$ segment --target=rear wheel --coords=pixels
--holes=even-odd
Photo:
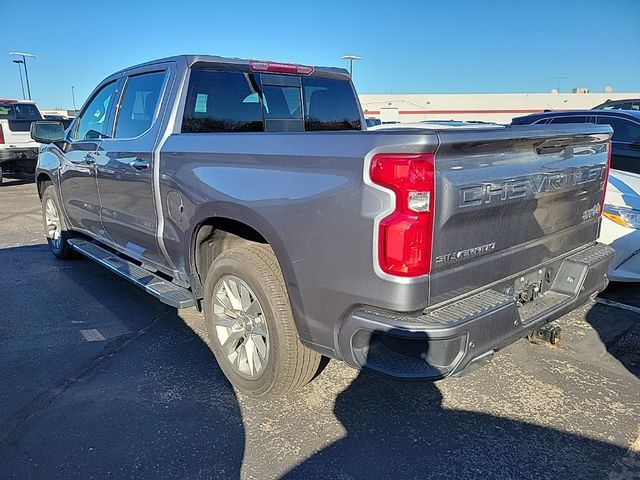
[[[69,245],[67,241],[71,236],[71,232],[67,229],[57,201],[55,197],[55,192],[53,186],[48,186],[45,190],[42,197],[42,208],[43,220],[47,242],[52,253],[57,257],[61,259],[68,259],[75,257],[75,252]]]
[[[319,368],[321,355],[303,346],[298,337],[283,277],[272,248],[261,244],[247,243],[224,252],[216,258],[209,270],[205,284],[205,301],[204,310],[211,347],[222,370],[231,383],[242,392],[255,397],[272,398],[282,396],[309,382]]]

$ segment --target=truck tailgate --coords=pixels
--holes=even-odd
[[[33,120],[4,120],[0,120],[0,125],[2,125],[5,143],[10,146],[18,146],[16,147],[25,146],[38,146],[30,137],[30,127]]]
[[[440,143],[436,153],[436,209],[429,303],[434,304],[524,272],[559,256],[593,243],[598,235],[600,215],[607,172],[608,142],[611,132],[605,125],[569,125],[515,126],[494,130],[438,131]]]

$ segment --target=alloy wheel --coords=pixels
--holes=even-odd
[[[215,333],[224,353],[232,366],[239,374],[252,379],[260,376],[266,367],[269,354],[269,335],[265,316],[259,301],[251,288],[241,278],[231,275],[225,275],[219,279],[214,288],[214,321]]]
[[[54,202],[51,198],[46,199],[45,210],[46,234],[56,250],[60,248],[61,242],[61,231],[62,233],[60,217],[56,206]]]

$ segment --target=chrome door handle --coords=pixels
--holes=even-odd
[[[137,159],[130,162],[128,165],[137,170],[143,170],[149,168],[149,162],[139,159]]]

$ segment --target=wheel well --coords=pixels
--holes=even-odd
[[[53,185],[53,182],[50,176],[46,174],[42,173],[40,173],[37,177],[36,183],[37,185],[37,189],[40,199],[42,199],[42,196],[45,190],[49,185]]]
[[[255,242],[264,244],[268,243],[260,233],[248,225],[231,219],[215,218],[207,220],[199,225],[193,237],[192,250],[192,269],[196,274],[192,276],[199,284],[195,290],[201,291],[207,274],[208,268],[221,253],[243,242]]]

